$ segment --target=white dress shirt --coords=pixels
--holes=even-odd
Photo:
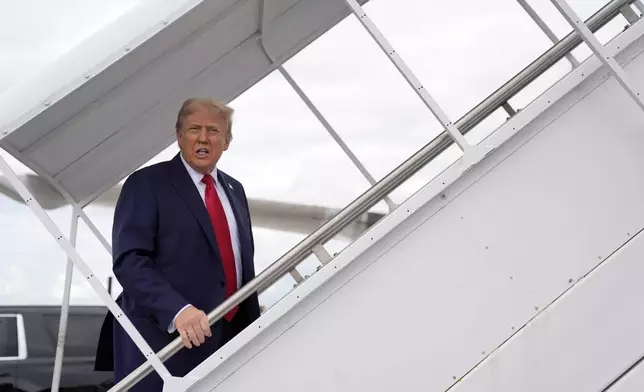
[[[229,228],[236,268],[237,278],[237,289],[241,288],[242,280],[241,252],[237,224],[232,208],[225,191],[223,187],[231,185],[221,183],[217,175],[216,166],[211,173],[214,180],[216,192],[222,203],[227,220]],[[181,159],[185,167],[197,189],[205,206],[205,195],[206,185],[202,182],[203,174],[199,173],[186,162],[182,154],[180,154]],[[187,305],[176,314],[168,328],[168,332],[173,333],[175,329],[175,323],[177,315],[190,305]]]

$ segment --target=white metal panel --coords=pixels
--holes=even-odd
[[[265,4],[265,13],[264,17],[267,21],[271,21],[281,15],[284,11],[293,6],[299,2],[299,0],[262,0]]]
[[[37,164],[46,168],[50,174],[56,175],[70,164],[70,157],[81,157],[106,139],[106,132],[87,132],[98,125],[111,133],[119,133],[122,129],[132,125],[142,115],[141,111],[151,109],[171,93],[183,90],[190,80],[216,62],[221,55],[229,52],[254,33],[257,29],[259,11],[257,1],[238,2],[228,9],[219,11],[227,14],[206,30],[197,33],[192,41],[181,44],[152,65],[140,71],[137,77],[126,81],[110,91],[95,104],[75,117],[72,122],[51,132],[27,148],[23,153],[32,157]],[[164,126],[154,129],[155,133],[173,135],[174,121],[168,121]],[[171,114],[174,119],[179,108],[177,104]],[[235,74],[227,73],[231,80],[235,80]],[[147,136],[151,137],[152,130],[148,128]]]
[[[644,293],[642,278],[644,274],[644,234],[639,234],[631,240],[530,323],[454,388],[453,392],[498,391],[522,391],[526,392],[559,391],[602,391],[644,354],[644,312],[639,311]],[[620,390],[616,385],[608,391]],[[642,382],[635,377],[631,382]],[[624,392],[628,382],[624,379]]]
[[[161,2],[142,1],[105,28],[98,31],[86,40],[74,47],[38,74],[13,87],[10,92],[0,95],[0,129],[10,131],[27,124],[19,134],[13,135],[12,141],[21,151],[54,127],[61,124],[79,110],[126,78],[128,72],[122,72],[124,68],[143,66],[149,59],[145,56],[126,56],[125,46],[133,48],[160,30],[172,31],[171,37],[164,36],[164,44],[169,46],[176,43],[175,39],[195,28],[194,25],[186,24],[182,26],[184,31],[177,31],[178,24],[173,24],[171,30],[162,23],[166,19],[169,23],[182,16],[201,1],[198,0],[168,0]],[[56,100],[61,98],[82,86],[82,94],[77,90],[72,97],[67,97],[65,105],[52,110]],[[116,62],[120,63],[119,72],[102,72],[108,67],[113,70]],[[226,6],[236,0],[217,1],[217,7]],[[147,53],[152,57],[161,53]],[[190,20],[196,25],[198,21]],[[198,15],[206,16],[205,12]]]
[[[164,19],[158,12],[151,13],[159,20],[154,21],[147,17],[141,23],[152,26],[132,37],[125,46],[112,49],[115,43],[105,42],[111,30],[121,30],[120,23],[115,23],[71,55],[85,54],[82,64],[99,64],[89,69],[71,74],[65,66],[71,59],[63,60],[46,73],[48,80],[34,92],[23,85],[6,96],[10,102],[20,102],[20,109],[3,111],[0,131],[10,132],[6,137],[0,132],[0,145],[37,173],[58,180],[76,201],[83,201],[110,187],[171,143],[174,137],[173,124],[181,102],[190,96],[211,96],[229,102],[277,67],[269,61],[258,41],[260,0],[191,1]],[[312,0],[271,0],[266,2],[266,14],[269,19],[264,42],[278,64],[291,57],[350,13],[344,0],[328,0],[323,2]],[[103,43],[90,53],[93,43]],[[23,102],[30,102],[32,107],[25,109]],[[59,83],[51,85],[52,74]],[[117,34],[119,42],[124,41],[123,34]]]
[[[317,391],[392,390],[446,390],[568,288],[622,245],[633,234],[644,228],[644,157],[640,152],[644,145],[644,116],[613,80],[598,85],[603,79],[601,72],[574,89],[449,188],[444,195],[429,202],[310,295],[299,299],[315,276],[282,302],[300,301],[277,322],[269,326],[229,358],[230,349],[221,349],[221,365],[197,386],[194,391],[219,390]],[[644,59],[641,55],[642,41],[628,49],[638,59],[622,59],[635,79],[644,82]],[[237,345],[263,328],[261,319],[230,346]],[[491,144],[512,132],[513,121],[487,141]],[[394,219],[395,211],[371,230],[376,233]],[[317,274],[336,268],[342,259],[342,254]],[[369,241],[370,232],[344,253]],[[577,71],[585,72],[588,62]],[[271,319],[271,310],[262,318]],[[399,207],[403,212],[410,202]],[[540,101],[551,98],[547,93]]]
[[[622,378],[616,381],[606,392],[640,392],[644,390],[644,366],[641,362],[624,374]]]

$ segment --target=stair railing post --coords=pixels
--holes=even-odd
[[[644,113],[644,94],[641,87],[634,84],[630,77],[614,58],[591,31],[583,20],[575,12],[567,2],[566,0],[550,0],[553,4],[566,20],[581,37],[592,51],[609,70],[621,86],[639,107]]]
[[[406,64],[401,57],[391,45],[356,0],[345,0],[355,16],[372,37],[423,102],[446,130],[457,146],[466,154],[475,147],[468,143],[463,134],[449,118],[443,110],[431,96],[425,87]]]

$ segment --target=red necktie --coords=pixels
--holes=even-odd
[[[214,180],[212,176],[207,174],[200,180],[206,185],[205,198],[206,206],[214,229],[215,235],[222,260],[223,267],[226,278],[226,298],[230,297],[237,289],[237,277],[235,261],[229,228],[223,206],[214,186]],[[226,320],[231,321],[238,309],[237,306],[226,315]]]

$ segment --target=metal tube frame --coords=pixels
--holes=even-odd
[[[353,152],[322,114],[304,92],[283,66],[279,65],[277,69],[289,84],[320,122],[361,173],[369,182],[372,186],[376,184],[375,178],[369,173],[365,167]],[[319,261],[324,265],[330,260],[324,256],[325,248],[320,243],[319,246],[324,252],[314,252]],[[301,283],[304,279],[295,268],[290,272],[296,281],[296,285]],[[391,199],[388,195],[383,199],[391,211],[396,208],[396,204]],[[275,63],[265,47],[263,39],[260,39],[262,48],[268,59],[273,63]]]
[[[369,172],[324,116],[284,67],[280,64],[277,69],[291,87],[323,126],[360,172],[368,181],[372,186],[376,184],[376,180]],[[260,36],[259,41],[263,52],[271,64],[275,64],[275,60],[266,47],[264,36],[267,24],[265,16],[265,0],[260,1]],[[390,211],[396,208],[396,204],[387,196],[384,200],[389,207]]]
[[[559,42],[559,38],[556,35],[543,20],[538,14],[529,4],[526,0],[516,0],[522,7],[526,12],[541,29],[548,38],[550,39],[553,44],[557,44]],[[577,67],[579,63],[572,53],[567,53],[566,57],[571,64],[573,68]]]
[[[332,137],[361,173],[369,182],[373,186],[376,182],[375,178],[370,174],[362,163],[344,141],[305,93],[283,66],[279,66],[278,70],[294,90]],[[396,208],[396,204],[387,196],[384,200],[388,206],[390,211]],[[262,41],[262,46],[265,52],[268,53],[265,48]]]
[[[617,62],[614,57],[610,55],[594,34],[590,30],[585,23],[574,11],[565,0],[550,0],[553,4],[578,34],[582,36],[584,40],[594,53],[611,72],[622,87],[644,112],[644,97],[641,96],[641,89],[632,82],[629,75],[625,71]]]
[[[467,142],[463,134],[432,97],[420,81],[406,64],[401,57],[391,45],[362,8],[355,0],[345,0],[358,20],[369,33],[383,51],[423,102],[446,130],[464,154],[474,147]]]
[[[74,207],[78,209],[79,216],[87,225],[90,230],[101,243],[108,253],[112,256],[112,248],[108,241],[102,234],[91,220],[86,214],[80,206],[77,205]]]
[[[207,315],[211,326],[252,294],[272,285],[314,251],[319,252],[323,249],[319,246],[331,239],[348,224],[371,208],[388,194],[451,146],[454,142],[452,135],[446,130],[404,162],[314,232],[269,266],[256,277]],[[560,60],[567,54],[584,41],[573,31],[517,75],[455,123],[465,135],[479,123]],[[637,0],[613,0],[587,20],[589,30],[595,31],[602,27],[617,15],[621,6],[633,3]],[[127,390],[152,371],[150,364],[146,362],[141,365],[109,391],[114,392]],[[177,338],[157,353],[158,357],[164,362],[182,348],[181,338]]]
[[[58,392],[60,383],[64,353],[64,349],[66,338],[68,318],[70,302],[71,288],[73,273],[73,262],[68,256],[67,261],[63,298],[63,302],[60,315],[59,327],[56,350],[52,380],[51,392]],[[70,243],[72,247],[76,247],[78,228],[78,223],[80,215],[76,206],[72,207],[72,216],[70,234]]]
[[[264,6],[264,1],[261,1],[259,10],[260,14],[260,31],[259,40],[263,51],[271,63],[274,63],[274,61],[265,48],[264,43],[262,37],[264,26],[265,21]],[[304,281],[304,277],[301,274],[297,269],[297,267],[293,267],[289,272],[289,273],[294,280],[296,286]]]
[[[58,392],[62,370],[62,365],[64,357],[64,348],[67,332],[68,318],[70,303],[72,276],[73,278],[73,262],[68,256],[67,261],[63,301],[60,317],[56,353],[52,381],[51,392]],[[76,249],[76,245],[79,219],[83,219],[89,228],[95,236],[102,244],[110,255],[112,255],[112,250],[111,246],[106,239],[79,205],[74,202],[69,196],[65,195],[64,196],[72,206],[72,220],[70,234],[70,244]],[[109,288],[107,293],[111,296]]]
[[[376,184],[375,179],[331,125],[320,111],[284,67],[280,64],[277,68],[280,73],[305,104],[327,131],[345,153],[351,161],[372,186]],[[262,0],[259,5],[260,18],[259,35],[259,42],[262,50],[271,64],[275,64],[275,59],[269,52],[264,40],[267,25],[265,9],[266,1]],[[318,244],[314,253],[322,265],[327,264],[331,258],[327,257],[328,253],[322,244]],[[295,267],[290,273],[297,283],[293,286],[296,286],[305,280]],[[396,208],[396,205],[387,194],[384,200],[390,211]]]
[[[5,159],[0,155],[0,173],[3,173],[11,184],[54,239],[55,239],[74,264],[81,272],[88,282],[106,305],[109,310],[132,339],[147,360],[147,364],[151,365],[152,367],[164,381],[172,377],[165,366],[129,319],[122,311],[98,280],[91,270],[78,253],[73,245],[65,237],[61,232],[59,228],[52,220],[42,207],[25,186]]]

